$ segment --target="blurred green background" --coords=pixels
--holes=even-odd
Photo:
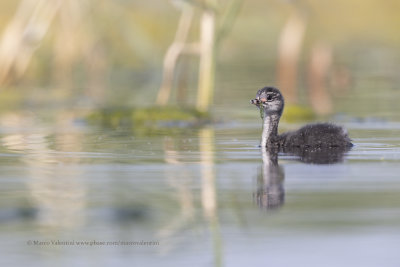
[[[400,25],[398,13],[400,2],[393,0],[318,1],[314,0],[294,1],[265,0],[239,1],[156,1],[115,0],[53,1],[17,1],[5,0],[0,2],[0,24],[2,35],[0,42],[0,80],[1,84],[0,101],[0,110],[45,108],[94,108],[108,106],[148,107],[154,105],[163,77],[163,59],[174,38],[183,4],[194,7],[194,14],[187,42],[197,42],[200,37],[201,16],[211,5],[217,26],[223,22],[230,5],[235,4],[238,12],[231,16],[228,27],[216,49],[215,88],[211,109],[235,116],[254,116],[254,110],[249,108],[248,101],[261,86],[270,85],[280,86],[289,102],[313,108],[317,114],[333,114],[338,111],[358,116],[383,116],[397,119],[399,88],[400,36],[397,31]],[[197,97],[199,62],[199,55],[184,55],[177,62],[169,104],[195,105]],[[284,44],[280,41],[290,19],[300,17],[304,29],[298,48],[298,54],[289,68],[279,64],[284,60],[279,52]],[[284,73],[294,67],[296,73]],[[328,63],[319,60],[328,57]],[[314,91],[322,91],[322,96]],[[314,59],[317,65],[311,66]],[[292,36],[297,34],[295,29]]]

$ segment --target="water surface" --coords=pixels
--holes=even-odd
[[[121,264],[133,266],[161,265],[168,266],[243,266],[267,263],[276,266],[399,266],[398,241],[400,237],[400,124],[392,122],[356,122],[345,124],[356,146],[336,164],[307,164],[289,154],[279,154],[276,164],[269,165],[258,147],[260,128],[258,121],[235,121],[198,129],[135,131],[130,129],[108,130],[76,124],[57,126],[14,124],[3,124],[0,134],[0,167],[1,177],[0,222],[2,266],[13,264],[35,266],[72,266]],[[269,205],[262,205],[256,196],[266,188],[270,191]],[[271,182],[267,179],[272,171],[275,175]],[[283,128],[294,128],[298,125],[283,125]],[[81,241],[93,242],[85,245]],[[154,243],[145,245],[141,241]]]

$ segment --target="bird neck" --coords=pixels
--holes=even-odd
[[[265,147],[275,139],[278,135],[278,127],[280,116],[277,114],[264,114],[263,119],[263,130],[262,134],[261,147]]]

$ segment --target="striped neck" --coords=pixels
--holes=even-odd
[[[270,145],[274,139],[276,139],[278,131],[278,127],[280,116],[277,114],[265,114],[263,117],[263,127],[261,143],[260,147],[266,147]]]

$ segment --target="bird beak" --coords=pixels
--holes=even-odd
[[[250,100],[250,103],[254,105],[258,105],[257,106],[261,104],[259,103],[261,103],[259,99],[255,98],[257,99],[254,99]]]

